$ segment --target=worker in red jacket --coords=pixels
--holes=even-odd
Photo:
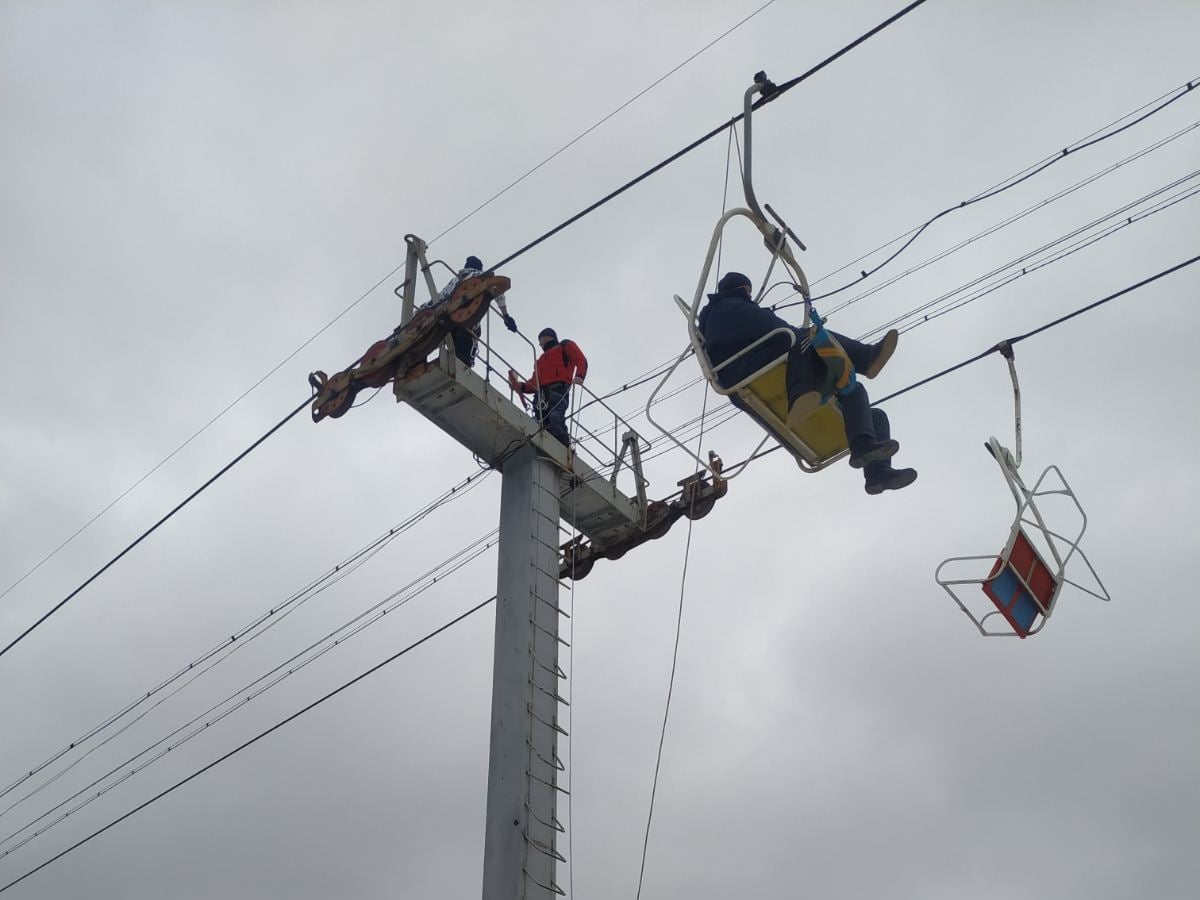
[[[510,386],[522,394],[535,394],[535,415],[539,424],[550,434],[566,446],[570,445],[569,433],[565,419],[570,400],[571,384],[582,384],[587,372],[588,364],[585,356],[576,343],[568,339],[560,342],[554,329],[547,327],[538,334],[538,341],[543,351],[536,361],[534,377],[524,382],[515,371],[510,369],[508,377]]]

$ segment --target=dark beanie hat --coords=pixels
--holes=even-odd
[[[549,337],[554,340],[558,340],[557,334],[553,328],[547,327],[538,332],[538,338]]]
[[[752,288],[752,283],[746,275],[738,272],[728,272],[719,281],[717,287],[719,292],[724,292],[743,287]]]
[[[483,270],[483,265],[480,259],[475,256],[468,256],[465,261],[464,268]]]

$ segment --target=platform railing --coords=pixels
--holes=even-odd
[[[648,483],[641,477],[641,485],[635,482],[640,478],[631,462],[628,446],[631,441],[637,443],[638,452],[648,449],[652,446],[631,423],[608,403],[606,399],[592,391],[585,383],[572,384],[569,407],[566,418],[568,428],[575,437],[573,449],[584,456],[601,472],[611,472],[613,484],[624,467],[635,480],[632,493],[637,496],[643,493]],[[484,319],[477,360],[483,364],[485,383],[500,391],[500,386],[493,384],[493,377],[502,384],[510,401],[523,406],[536,419],[536,415],[525,395],[518,394],[508,383],[507,373],[510,369],[519,373],[529,371],[536,379],[536,362],[541,348],[517,331],[516,336],[529,347],[529,361],[523,365],[514,364],[495,347],[491,339],[491,319],[500,315],[493,309]]]

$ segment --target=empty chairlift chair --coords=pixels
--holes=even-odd
[[[999,347],[1007,360],[1014,391],[1016,430],[1015,455],[993,437],[984,446],[999,465],[1016,503],[1016,513],[1006,541],[999,554],[952,557],[939,564],[934,577],[984,636],[1015,636],[1023,639],[1040,631],[1053,613],[1063,585],[1071,585],[1100,600],[1110,601],[1110,595],[1079,545],[1087,526],[1087,516],[1060,469],[1053,464],[1045,469],[1031,488],[1026,486],[1018,471],[1021,461],[1020,393],[1011,346],[1006,344]],[[1050,528],[1045,500],[1052,497],[1064,498],[1076,517],[1071,529],[1058,530]],[[1076,560],[1090,573],[1091,587],[1067,577],[1068,566]]]

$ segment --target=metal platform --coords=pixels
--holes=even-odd
[[[396,400],[404,401],[483,460],[503,470],[504,456],[527,442],[558,466],[561,517],[597,544],[607,544],[625,537],[640,524],[637,503],[618,490],[615,485],[574,455],[570,459],[566,447],[539,428],[534,420],[505,396],[456,359],[443,344],[437,357],[394,382]]]

